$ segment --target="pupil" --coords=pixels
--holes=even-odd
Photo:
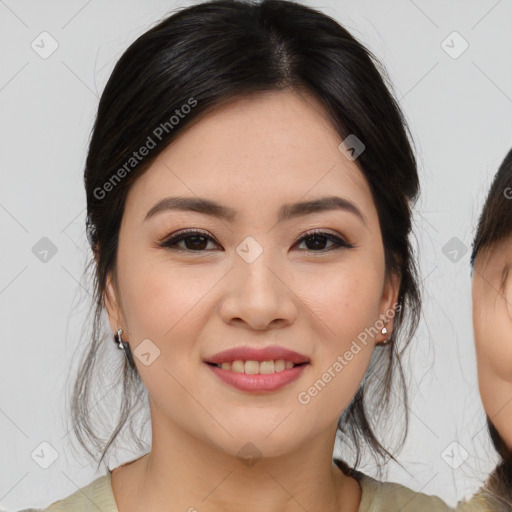
[[[205,245],[204,242],[206,239],[206,237],[202,235],[190,235],[192,236],[188,236],[185,240],[187,248],[188,249],[193,249],[197,250],[200,249],[204,249]],[[203,243],[197,241],[201,238]],[[193,240],[192,244],[189,243],[190,240]],[[198,248],[197,243],[199,243],[199,247]],[[196,245],[193,244],[195,243]]]
[[[321,235],[313,235],[308,239],[310,240],[314,240],[313,247],[308,247],[309,249],[313,248],[320,249],[324,248],[325,244],[325,237]]]

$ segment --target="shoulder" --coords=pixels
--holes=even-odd
[[[44,512],[89,512],[101,510],[103,512],[118,512],[113,495],[111,486],[110,473],[96,479],[87,485],[79,489],[66,497],[52,503],[44,508]]]
[[[474,495],[468,500],[470,501],[463,500],[458,503],[456,508],[456,512],[510,512],[512,509],[512,502],[510,501],[504,496],[495,495],[484,486]]]
[[[366,475],[360,475],[359,480],[362,490],[362,497],[359,512],[398,510],[402,512],[419,512],[423,511],[434,512],[440,512],[453,511],[454,509],[448,506],[441,498],[414,491],[411,489],[396,483],[378,481]]]
[[[441,512],[454,511],[454,509],[448,506],[443,500],[436,496],[432,496],[417,492],[398,483],[382,482],[366,475],[359,471],[349,467],[345,462],[337,458],[333,458],[336,464],[345,474],[354,478],[358,481],[362,491],[360,504],[358,512],[382,512],[387,511],[414,512],[420,512],[424,511],[433,512]]]
[[[492,510],[488,507],[487,498],[483,492],[479,492],[473,496],[469,501],[463,500],[458,503],[456,509],[457,512],[464,512],[479,511],[483,512]]]

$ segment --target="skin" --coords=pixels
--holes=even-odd
[[[399,280],[385,273],[383,244],[375,205],[367,183],[356,162],[348,160],[338,148],[341,141],[320,104],[307,95],[287,91],[253,95],[224,106],[189,127],[130,188],[120,230],[116,275],[108,280],[106,303],[112,332],[121,327],[133,353],[140,342],[149,338],[161,353],[148,367],[135,357],[137,367],[151,398],[152,452],[112,472],[112,488],[120,512],[151,510],[155,512],[191,510],[269,512],[357,511],[361,497],[360,485],[332,464],[337,420],[360,386],[376,343],[384,341],[393,328],[393,319],[387,323],[387,335],[375,334],[307,406],[298,402],[297,394],[308,389],[348,349],[359,333],[372,326],[397,303]],[[260,347],[277,344],[306,355],[312,361],[299,379],[270,394],[239,391],[219,380],[202,360],[230,347],[248,345]],[[235,221],[222,220],[196,212],[165,210],[144,221],[147,211],[165,196],[208,197],[239,212]],[[277,213],[281,205],[335,194],[351,200],[364,215],[365,223],[351,212],[340,210],[318,212],[277,223]],[[157,243],[184,228],[195,228],[211,236],[198,252],[186,239],[177,244],[184,250],[159,247]],[[320,229],[347,240],[356,247],[334,249],[329,239],[297,242],[311,229]],[[264,250],[256,260],[248,264],[235,250],[247,236],[252,236]],[[248,441],[257,447],[261,458],[249,468],[236,454]]]
[[[485,411],[508,446],[512,449],[512,236],[479,253],[475,260],[472,284],[473,310],[473,322],[477,355],[479,387]]]

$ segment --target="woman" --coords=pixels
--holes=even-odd
[[[469,505],[464,505],[460,510],[481,510],[508,511],[512,510],[512,246],[512,149],[506,156],[494,178],[479,221],[471,258],[472,270],[473,321],[477,354],[479,388],[492,441],[502,460],[489,478],[484,488],[471,500]]]
[[[416,329],[420,310],[416,265],[410,244],[411,208],[419,188],[416,164],[405,122],[371,54],[332,18],[294,2],[270,0],[257,4],[220,0],[182,9],[140,36],[120,58],[102,94],[85,167],[89,238],[93,252],[96,306],[91,343],[80,370],[71,399],[75,433],[90,455],[101,463],[135,407],[150,404],[152,449],[46,509],[52,512],[94,505],[107,512],[186,510],[257,510],[308,511],[448,510],[441,499],[418,493],[397,484],[383,484],[355,470],[367,448],[380,463],[398,451],[382,433],[396,434],[400,416],[392,397],[407,398],[400,359]],[[123,405],[118,425],[105,443],[92,424],[90,409],[102,407],[90,390],[105,342],[100,322],[105,308],[114,340],[126,355],[123,371]],[[345,460],[331,458],[337,440]]]

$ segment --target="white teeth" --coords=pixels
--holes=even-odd
[[[256,374],[260,373],[260,366],[262,368],[263,364],[256,361],[246,361],[245,364],[245,373],[250,374]]]
[[[283,360],[278,360],[274,361],[274,371],[278,372],[284,370],[285,368],[285,361]]]
[[[245,372],[244,366],[244,362],[240,360],[235,360],[231,365],[231,371],[238,372],[236,373],[241,373]]]
[[[272,360],[259,362],[250,360],[246,361],[240,360],[236,360],[232,362],[224,362],[219,366],[225,370],[230,370],[237,373],[256,374],[270,374],[276,372],[280,372],[286,369],[291,369],[294,365],[294,363],[290,361],[286,361],[281,359],[282,360]]]

